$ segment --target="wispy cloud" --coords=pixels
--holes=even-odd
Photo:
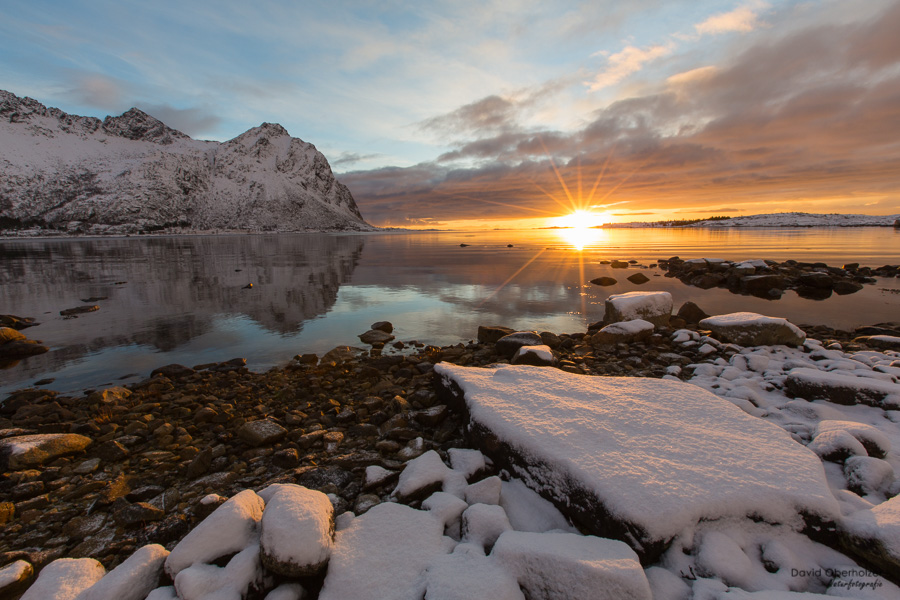
[[[731,32],[750,32],[760,26],[759,13],[768,8],[768,4],[764,2],[751,2],[751,3],[737,8],[728,12],[713,15],[695,26],[696,32],[701,35],[716,34]]]
[[[589,85],[590,89],[594,91],[617,84],[626,77],[642,69],[645,64],[668,55],[675,51],[675,45],[672,41],[667,43],[655,45],[644,48],[639,48],[631,45],[627,46],[621,51],[608,57],[606,69],[596,75]]]

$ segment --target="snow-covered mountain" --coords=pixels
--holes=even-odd
[[[900,215],[879,216],[860,214],[821,214],[793,212],[789,213],[777,213],[753,215],[734,217],[727,219],[717,219],[701,221],[690,225],[694,227],[855,227],[878,226],[892,226]]]
[[[325,157],[311,144],[290,136],[281,125],[264,123],[225,143],[195,140],[134,107],[118,117],[95,118],[70,115],[58,109],[0,90],[0,230],[36,226],[59,231],[101,233],[124,233],[165,229],[287,231],[320,230],[374,230],[364,221],[349,190],[335,178]]]
[[[900,214],[890,215],[840,214],[825,214],[793,212],[789,213],[775,213],[751,215],[735,217],[719,217],[706,220],[641,222],[635,222],[604,224],[604,228],[684,227],[734,228],[763,227],[893,227],[900,218]]]

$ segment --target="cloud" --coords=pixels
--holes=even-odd
[[[364,162],[371,159],[378,158],[382,155],[378,153],[364,154],[344,152],[329,161],[330,165],[334,167],[359,163]]]
[[[425,130],[456,134],[463,132],[503,131],[515,127],[517,110],[515,105],[511,100],[495,95],[491,95],[474,102],[463,106],[447,114],[431,118],[421,123],[420,127]]]
[[[208,133],[213,133],[222,122],[221,118],[211,113],[207,107],[201,108],[194,107],[182,109],[163,104],[148,104],[137,102],[136,106],[145,112],[157,118],[168,126],[194,137]]]
[[[753,30],[762,25],[758,19],[758,13],[767,8],[768,4],[761,2],[753,2],[747,5],[737,8],[729,12],[714,15],[695,26],[696,32],[701,35],[718,34],[730,32],[741,32],[745,33]]]
[[[840,210],[884,199],[878,210],[900,213],[900,107],[900,43],[890,40],[887,32],[900,30],[900,5],[895,4],[872,19],[845,23],[823,23],[765,37],[718,65],[685,70],[654,93],[619,100],[592,113],[590,120],[574,131],[528,131],[512,126],[475,139],[464,139],[438,160],[403,169],[350,172],[341,178],[352,190],[366,217],[376,223],[403,216],[450,221],[474,217],[511,219],[564,214],[570,196],[587,205],[627,202],[636,211],[654,212],[688,208],[707,213],[746,212],[751,205],[787,210],[799,206]],[[480,101],[448,114],[469,114],[473,107],[503,106]],[[466,159],[473,161],[468,168],[452,168]]]
[[[593,92],[618,83],[626,77],[642,69],[645,64],[652,61],[670,54],[675,50],[675,43],[670,42],[662,45],[654,45],[643,49],[633,46],[627,46],[621,51],[608,57],[608,67],[596,76],[589,86]]]
[[[118,111],[122,109],[124,98],[129,91],[129,85],[123,82],[106,76],[91,73],[76,75],[73,79],[73,87],[69,89],[66,95],[69,99],[83,105],[109,111]]]

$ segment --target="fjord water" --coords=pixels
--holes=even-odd
[[[823,324],[842,329],[900,319],[900,279],[880,279],[857,294],[818,301],[803,299],[792,292],[775,301],[690,287],[650,266],[659,258],[790,259],[839,265],[852,261],[871,267],[900,263],[900,232],[887,228],[836,228],[832,229],[636,229],[346,234],[299,234],[10,240],[0,241],[0,313],[36,318],[41,324],[23,331],[51,348],[50,353],[29,358],[0,371],[0,395],[51,377],[50,389],[69,391],[142,379],[158,366],[176,362],[190,366],[244,357],[255,371],[288,362],[297,353],[322,353],[338,345],[363,346],[356,337],[379,319],[393,322],[398,340],[440,345],[474,339],[479,324],[498,324],[520,329],[577,332],[602,318],[604,301],[611,294],[640,290],[665,290],[673,294],[676,308],[691,299],[712,315],[743,310],[784,317],[798,324]],[[101,310],[68,320],[59,311],[84,304],[98,304]],[[639,261],[630,270],[615,270],[599,262],[614,259]],[[603,288],[588,283],[600,275],[617,278],[617,285]],[[625,278],[639,269],[651,279],[639,287]]]

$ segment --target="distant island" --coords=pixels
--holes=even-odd
[[[673,220],[650,222],[611,223],[602,225],[602,228],[662,228],[685,227],[726,228],[810,227],[900,227],[900,214],[879,216],[859,214],[825,214],[790,212],[752,215],[735,217],[717,216],[704,219],[682,220]]]

